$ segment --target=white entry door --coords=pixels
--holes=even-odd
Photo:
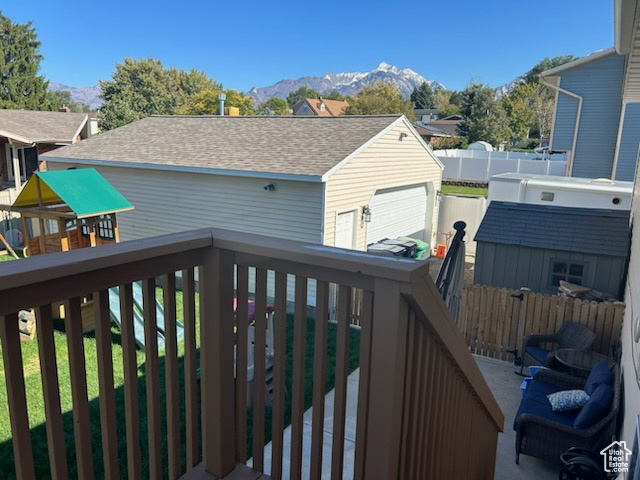
[[[394,238],[400,236],[409,236],[423,240],[425,235],[427,208],[427,193],[425,184],[401,187],[377,190],[369,206],[371,211],[371,220],[367,226],[366,245],[373,243],[385,238]]]
[[[350,249],[354,249],[355,245],[355,225],[357,210],[345,212],[337,214],[334,246],[337,247]]]

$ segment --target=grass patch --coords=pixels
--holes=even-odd
[[[0,262],[4,261],[8,261],[15,260],[15,258],[11,255],[6,254],[2,254],[1,256],[0,254]]]
[[[36,478],[49,478],[50,474],[45,425],[45,418],[37,340],[21,343],[25,377],[25,383]],[[66,446],[67,461],[70,478],[77,478],[73,426],[71,391],[68,355],[64,323],[57,320],[54,334]],[[95,478],[102,478],[103,469],[99,409],[96,341],[93,334],[85,334],[84,339],[87,386],[90,409],[92,444]],[[121,478],[126,478],[126,433],[125,429],[123,353],[119,328],[112,327],[111,331],[116,405],[117,431]],[[10,479],[15,478],[15,473],[8,412],[4,370],[0,367],[0,468],[2,478]],[[144,367],[145,354],[137,351],[141,453],[143,477],[148,477],[146,395]],[[305,410],[311,406],[312,398],[314,334],[315,321],[309,317],[307,324],[306,364],[305,373]],[[289,425],[291,416],[291,379],[293,360],[293,316],[287,315],[286,393],[285,402],[285,424]],[[336,325],[329,323],[327,349],[327,369],[326,392],[333,388],[335,376]],[[178,346],[178,362],[182,439],[183,472],[185,468],[184,403],[184,345],[181,341]],[[166,469],[167,459],[166,438],[164,356],[162,351],[159,362],[164,464]],[[350,330],[349,372],[353,371],[358,365],[360,331]],[[271,437],[271,409],[267,408],[265,415],[265,435],[268,442]],[[248,409],[248,451],[251,452],[251,426],[252,412]],[[182,320],[182,293],[178,291],[176,299],[178,316]],[[196,345],[200,345],[198,327],[196,333]],[[198,297],[196,293],[196,311],[198,311]],[[0,365],[2,361],[2,352],[0,348]],[[158,288],[159,299],[163,295]]]
[[[442,195],[453,195],[458,194],[478,196],[487,196],[488,191],[488,187],[475,187],[456,185],[442,185],[441,189]]]

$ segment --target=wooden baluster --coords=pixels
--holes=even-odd
[[[360,320],[361,330],[360,347],[359,368],[360,366],[357,414],[354,477],[356,480],[360,480],[364,479],[364,462],[366,450],[367,421],[368,415],[368,400],[371,354],[371,334],[372,328],[373,294],[371,291],[363,291],[362,309]]]
[[[351,287],[341,285],[339,288],[337,324],[337,344],[335,374],[334,409],[332,443],[332,456],[331,479],[341,480],[343,476],[344,454],[344,444],[346,409],[347,391],[348,361],[350,318],[352,291]]]
[[[234,341],[233,337],[234,253],[211,248],[204,255],[204,262],[199,271],[201,312],[201,371],[203,455],[206,471],[219,477],[223,477],[233,470],[235,465],[234,398],[228,393],[233,392],[233,345]]]
[[[124,375],[124,398],[127,446],[127,475],[130,480],[141,480],[141,464],[139,418],[138,371],[137,366],[136,345],[134,331],[132,286],[130,283],[119,287],[120,309]]]
[[[396,478],[399,471],[399,463],[401,436],[402,401],[407,341],[408,307],[401,295],[399,282],[376,277],[374,285],[374,301],[371,349],[376,354],[371,356],[370,371],[376,373],[370,376],[370,386],[368,396],[368,406],[366,445],[367,452],[365,462],[364,478]]]
[[[89,408],[87,396],[87,389],[82,320],[80,298],[72,298],[65,302],[65,330],[67,338],[72,394],[77,470],[79,479],[94,479],[92,446],[90,426]]]
[[[105,479],[119,479],[119,469],[114,386],[112,347],[111,340],[111,321],[109,307],[109,293],[106,289],[94,293],[94,309],[95,327],[98,367],[99,393],[100,417],[103,455],[104,475]]]
[[[248,267],[244,265],[237,265],[237,277],[236,326],[236,428],[236,455],[238,461],[245,463],[247,459],[247,396],[248,330]]]
[[[9,414],[11,427],[13,450],[16,475],[19,480],[28,480],[35,479],[32,446],[31,442],[24,381],[24,375],[18,325],[18,314],[14,313],[0,318],[0,339],[2,348]]]
[[[68,472],[63,424],[62,420],[57,367],[51,305],[36,308],[37,338],[44,400],[48,449],[52,480],[67,480]]]
[[[254,343],[254,369],[253,392],[253,467],[256,471],[264,471],[265,416],[265,383],[266,357],[266,296],[267,270],[257,267],[256,272]]]
[[[282,478],[283,446],[284,414],[285,388],[286,346],[286,335],[287,319],[286,308],[287,274],[282,272],[276,272],[275,281],[274,356],[274,379],[272,431],[272,457],[271,476],[278,480]]]
[[[290,475],[292,480],[301,479],[304,401],[305,367],[307,318],[307,277],[296,276],[295,285],[294,331],[292,388],[291,445],[291,451],[290,458],[291,462]]]
[[[185,390],[186,448],[186,466],[188,470],[194,468],[199,462],[199,445],[197,379],[196,335],[195,292],[194,270],[190,268],[182,271],[183,309],[184,331],[184,348]]]
[[[145,348],[145,365],[147,408],[147,425],[149,465],[149,472],[150,478],[160,478],[162,474],[162,438],[159,383],[158,340],[155,287],[155,278],[150,278],[142,281]]]
[[[177,355],[176,295],[176,281],[174,272],[162,276],[163,286],[163,301],[165,333],[165,370],[167,430],[168,464],[168,474],[170,479],[178,478],[182,472],[181,460],[179,391]]]
[[[328,306],[329,284],[323,281],[317,281],[316,290],[316,303],[314,356],[312,428],[310,475],[312,480],[320,480],[322,476],[322,459],[323,447],[325,390],[327,357]]]

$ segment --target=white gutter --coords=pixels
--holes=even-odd
[[[573,167],[573,162],[577,143],[577,139],[581,117],[581,112],[583,100],[581,96],[546,81],[544,77],[540,76],[539,79],[542,84],[558,92],[563,93],[578,100],[578,105],[572,144],[571,155],[567,162],[566,172],[567,176],[571,176]]]
[[[618,129],[614,156],[611,177],[612,180],[615,180],[617,170],[619,155],[620,146],[622,134],[624,126],[624,122],[627,104],[627,101],[623,99]]]

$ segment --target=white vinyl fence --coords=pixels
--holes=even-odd
[[[437,150],[433,152],[444,165],[443,179],[488,182],[491,176],[507,172],[546,175],[564,176],[566,169],[566,155],[552,154],[549,159],[543,159],[540,154],[513,152],[488,152],[468,150]],[[452,152],[463,153],[465,155],[451,156]]]

